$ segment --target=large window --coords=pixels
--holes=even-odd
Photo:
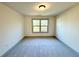
[[[33,19],[32,22],[32,29],[33,27],[32,31],[35,32],[48,32],[48,19],[43,19],[45,18],[41,19]]]

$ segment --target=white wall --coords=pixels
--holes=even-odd
[[[25,16],[25,36],[54,36],[55,34],[55,17],[47,16],[42,17],[44,16]],[[32,18],[49,18],[49,32],[47,33],[32,33]]]
[[[67,11],[63,13],[58,16],[57,17],[56,23],[57,21],[56,28],[57,28],[56,32],[56,36],[62,41],[76,51],[79,52],[79,4],[76,6],[75,6]]]
[[[2,55],[15,45],[16,43],[22,39],[24,34],[23,32],[24,28],[23,30],[24,26],[23,28],[24,25],[23,24],[24,20],[23,22],[23,16],[16,12],[4,5],[0,3],[0,57]]]

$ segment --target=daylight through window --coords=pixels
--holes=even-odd
[[[32,31],[35,32],[48,32],[48,19],[34,19],[32,20],[33,24],[32,22],[32,29],[33,27]]]

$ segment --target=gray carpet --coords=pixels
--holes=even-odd
[[[79,55],[79,54],[70,48],[66,46],[66,45],[62,43],[58,40],[54,38],[28,38],[24,39],[20,42],[14,47],[5,54],[4,53],[3,57],[78,57]]]

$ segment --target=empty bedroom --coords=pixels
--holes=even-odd
[[[0,57],[79,57],[79,3],[77,2],[0,2]]]

